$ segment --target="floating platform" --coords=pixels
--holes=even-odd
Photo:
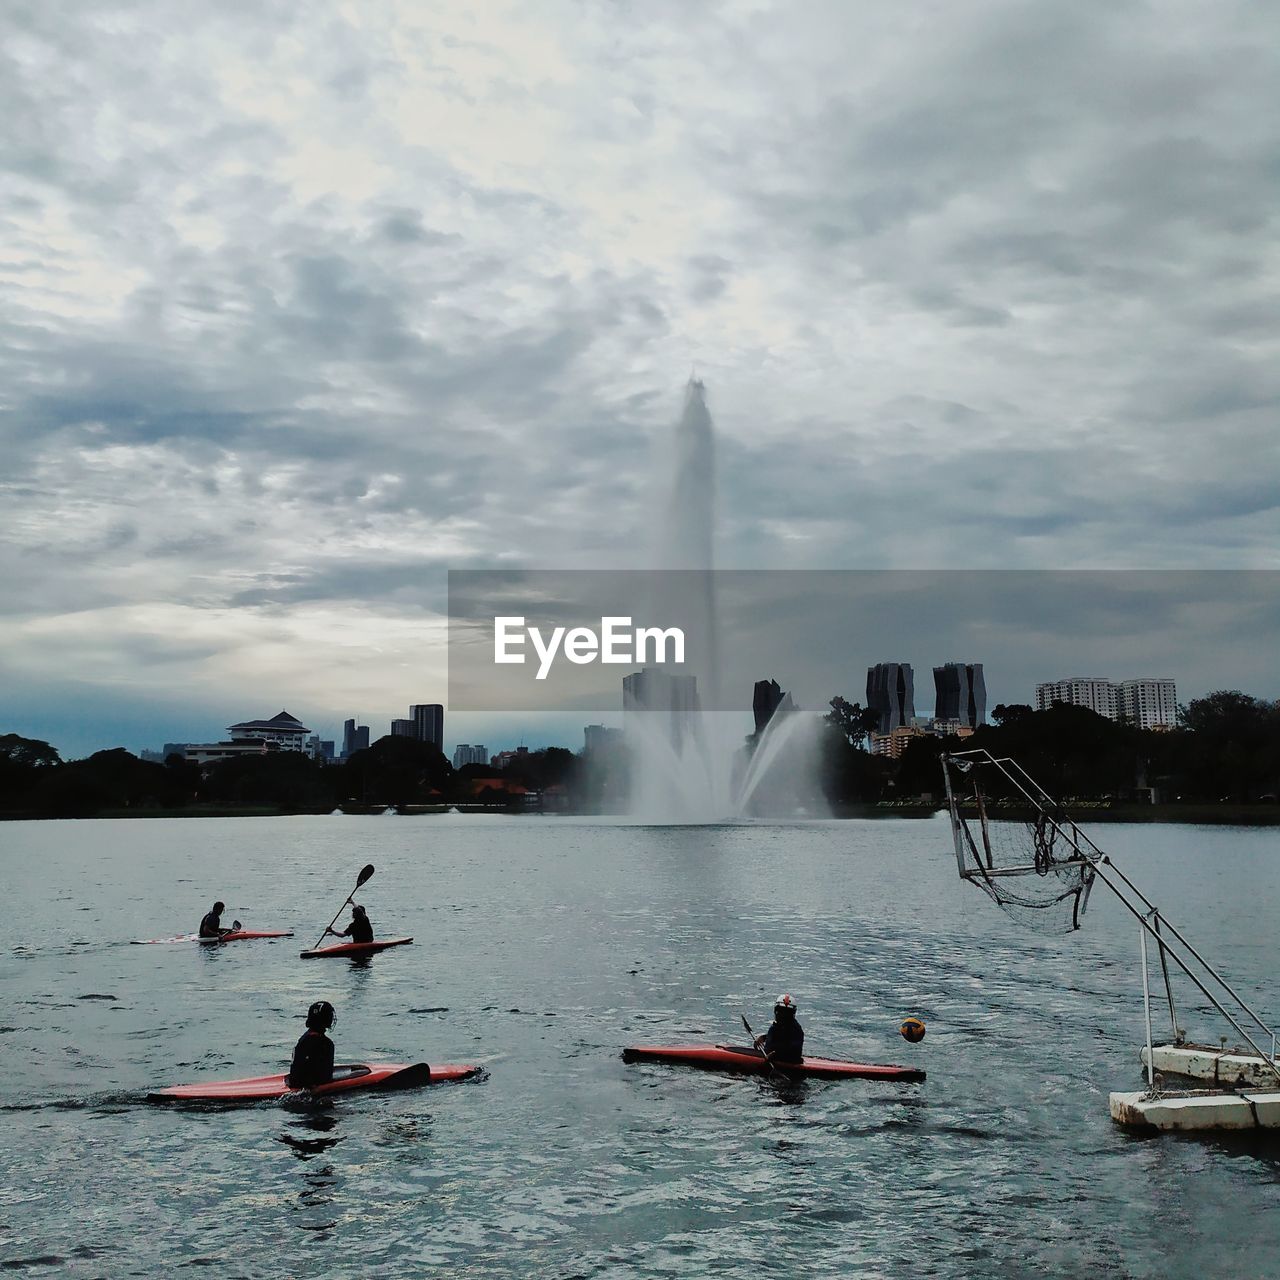
[[[1233,1092],[1218,1090],[1188,1090],[1153,1094],[1142,1092],[1115,1092],[1110,1094],[1110,1110],[1113,1120],[1125,1127],[1141,1131],[1180,1131],[1187,1132],[1280,1129],[1280,1092],[1244,1090]]]
[[[1154,1046],[1151,1055],[1153,1068],[1156,1072],[1188,1078],[1210,1081],[1217,1087],[1235,1090],[1251,1088],[1269,1090],[1280,1088],[1280,1078],[1265,1060],[1238,1047],[1229,1051],[1222,1047],[1192,1044]],[[1140,1060],[1145,1068],[1148,1058],[1147,1047],[1143,1046],[1140,1052]]]

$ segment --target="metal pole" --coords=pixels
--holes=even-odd
[[[1143,927],[1140,931],[1140,947],[1142,971],[1147,1055],[1147,1071],[1149,1091],[1154,1095],[1154,1072],[1152,1026],[1148,974],[1148,965],[1146,931]]]
[[[1174,949],[1168,948],[1169,955],[1193,983],[1254,1051],[1279,1076],[1280,1070],[1273,1055],[1269,1057],[1265,1052],[1205,985],[1201,979]],[[1099,876],[1112,890],[1122,904],[1140,923],[1144,931],[1150,931],[1151,927],[1145,918],[1106,877],[1101,865],[1096,868]],[[1269,1034],[1271,1029],[1263,1027]]]
[[[1248,1014],[1264,1033],[1273,1034],[1272,1030],[1223,977],[1196,949],[1185,937],[1177,927],[1166,919],[1164,922],[1170,931],[1186,949],[1236,1002],[1244,1012]]]
[[[1272,1041],[1272,1053],[1268,1055],[1214,995],[1188,963],[1150,924],[1148,914],[1159,921],[1158,909],[1088,836],[1076,828],[1076,838],[1072,838],[1052,815],[1044,811],[1044,804],[1055,805],[1053,798],[1012,758],[997,759],[984,749],[952,753],[951,759],[976,756],[975,764],[988,763],[996,767],[1033,807],[1043,813],[1047,821],[1094,871],[1142,926],[1145,953],[1146,932],[1151,932],[1161,950],[1163,962],[1166,953],[1262,1060],[1279,1076],[1280,1070],[1276,1057],[1276,1034],[1213,966],[1197,950],[1173,923],[1163,920],[1169,931],[1209,976]],[[1011,771],[1012,767],[1044,799],[1038,799]],[[1126,894],[1125,889],[1147,908],[1147,912],[1140,911]],[[1112,873],[1126,887],[1122,889],[1108,873]],[[1148,980],[1144,968],[1144,986]],[[1085,850],[1085,844],[1095,857]]]
[[[1175,1044],[1181,1044],[1182,1038],[1178,1025],[1164,943],[1160,940],[1158,953],[1163,975],[1171,1020],[1173,1039]],[[1161,918],[1159,912],[1155,911],[1153,915],[1153,921],[1156,934],[1159,938]]]
[[[1157,908],[1121,869],[1084,833],[1080,831],[1078,840],[1072,840],[1052,816],[1046,813],[1047,820],[1072,846],[1076,851],[1098,871],[1104,863],[1142,904],[1154,912]],[[1173,923],[1165,919],[1164,923],[1175,937],[1213,979],[1265,1034],[1274,1035],[1272,1029],[1213,966],[1197,950]],[[1010,759],[997,759],[983,749],[954,755],[985,756],[987,761],[1003,773],[1033,806],[1041,807],[1040,803],[1005,766],[1010,764],[1050,804],[1054,803],[1052,798],[1017,762]],[[1115,885],[1103,874],[1102,879],[1135,915],[1139,914]],[[1170,953],[1189,976],[1191,971],[1174,952]],[[1265,1059],[1267,1055],[1246,1036],[1249,1043]],[[1098,856],[1092,859],[1082,846],[1086,845]],[[1229,1019],[1234,1027],[1243,1033],[1233,1019]],[[1225,1010],[1214,1001],[1215,1007],[1225,1014]],[[1274,1052],[1269,1060],[1274,1067]]]
[[[953,793],[947,757],[943,756],[942,765],[949,817],[951,823],[958,869],[962,878],[966,872],[964,861],[962,840],[956,799]]]

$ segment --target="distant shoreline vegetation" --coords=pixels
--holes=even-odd
[[[899,760],[869,754],[865,748],[869,716],[858,704],[835,697],[823,725],[819,779],[834,817],[929,816],[942,805],[940,753],[980,748],[1017,760],[1053,794],[1095,820],[1280,824],[1280,705],[1234,691],[1218,691],[1180,708],[1177,728],[1144,731],[1062,703],[1040,712],[1023,705],[998,705],[989,724],[965,738],[924,736],[909,739]],[[0,818],[158,817],[346,813],[485,811],[609,814],[626,812],[629,758],[625,749],[577,754],[556,746],[520,754],[504,767],[474,764],[455,769],[435,747],[406,737],[385,737],[342,763],[322,763],[296,752],[273,752],[200,766],[173,755],[163,764],[144,761],[123,748],[101,751],[81,760],[65,761],[51,744],[10,733],[0,736]],[[993,799],[992,817],[1022,820],[1022,813]]]

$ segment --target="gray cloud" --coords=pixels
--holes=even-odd
[[[739,566],[1275,566],[1280,528],[1274,266],[1280,150],[1280,19],[1242,0],[1184,5],[1175,13],[1097,3],[1041,8],[984,0],[920,16],[891,4],[769,7],[645,5],[590,21],[576,11],[514,6],[477,24],[469,6],[389,6],[372,12],[243,3],[184,15],[154,0],[100,7],[10,6],[0,79],[0,609],[0,668],[10,682],[36,681],[50,635],[99,682],[146,660],[153,628],[180,627],[167,696],[218,683],[245,653],[225,713],[249,714],[236,699],[281,686],[266,619],[364,618],[361,644],[399,622],[428,626],[448,564],[642,564],[651,535],[651,454],[661,459],[689,366],[707,380],[720,432],[720,561]],[[408,676],[391,671],[359,696],[393,709]]]

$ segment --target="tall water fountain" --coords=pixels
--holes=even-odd
[[[713,570],[716,496],[715,435],[702,381],[692,377],[687,386],[660,500],[654,567],[683,572],[654,574],[657,598],[648,602],[653,618],[681,618],[701,641],[685,671],[697,679],[698,707],[681,711],[677,722],[668,711],[637,711],[627,716],[627,733],[632,752],[632,813],[646,822],[711,823],[753,816],[826,816],[818,780],[820,721],[816,715],[793,710],[776,713],[751,745],[745,743],[741,716],[721,709],[721,634],[717,616]]]

